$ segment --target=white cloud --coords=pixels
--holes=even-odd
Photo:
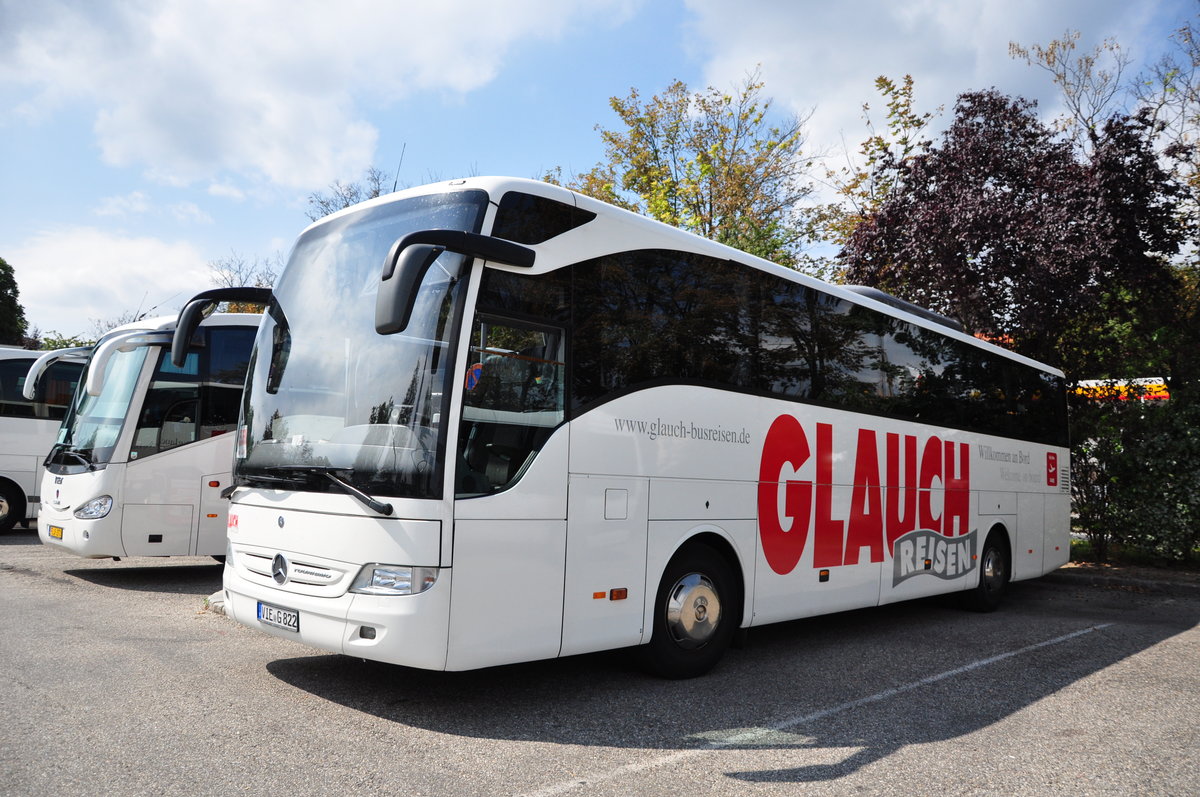
[[[1112,35],[1127,47],[1149,46],[1146,26],[1155,10],[1170,16],[1180,0],[1131,3],[1126,0],[1076,0],[1068,3],[1039,0],[913,0],[901,3],[872,0],[844,0],[834,3],[757,0],[734,4],[718,0],[686,0],[695,17],[691,24],[696,48],[707,54],[706,83],[724,88],[739,82],[760,63],[767,91],[780,106],[802,114],[813,112],[808,128],[813,149],[841,153],[843,142],[854,153],[867,132],[861,115],[863,102],[872,104],[871,118],[877,126],[883,123],[886,110],[873,84],[881,74],[899,81],[906,74],[913,74],[916,110],[923,113],[944,105],[943,124],[952,116],[954,100],[961,92],[997,88],[1003,93],[1037,100],[1046,119],[1059,110],[1058,91],[1044,71],[1008,57],[1008,42],[1047,44],[1070,29],[1081,31],[1081,48],[1090,49]],[[1153,58],[1153,54],[1142,51],[1133,55]]]
[[[229,183],[211,183],[207,190],[208,194],[215,197],[221,197],[238,201],[242,201],[245,197],[245,192],[236,186]]]
[[[93,320],[111,319],[131,311],[152,311],[151,316],[175,313],[187,298],[211,286],[208,266],[203,256],[190,244],[124,236],[88,226],[43,231],[14,248],[5,258],[13,266],[27,321],[44,332],[54,330],[67,335],[91,334]]]
[[[94,212],[98,215],[104,217],[116,217],[121,218],[146,214],[150,209],[150,203],[149,196],[141,191],[134,191],[122,196],[103,197]]]
[[[211,216],[194,203],[185,201],[173,204],[168,209],[172,216],[178,221],[191,224],[210,224],[214,221]]]
[[[553,39],[581,20],[610,22],[629,14],[628,0],[599,0],[585,5],[543,0],[498,3],[491,0],[385,4],[364,0],[344,0],[334,6],[319,0],[248,0],[232,3],[210,0],[135,0],[118,4],[43,0],[37,3],[6,3],[0,34],[0,84],[14,84],[27,90],[15,113],[28,121],[43,120],[68,102],[95,107],[94,131],[106,163],[119,166],[140,165],[154,178],[176,186],[233,175],[305,190],[323,186],[335,178],[357,173],[371,162],[380,132],[364,119],[367,106],[392,103],[418,92],[470,92],[490,82],[517,41]]]

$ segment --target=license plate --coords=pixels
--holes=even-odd
[[[61,527],[51,525],[48,528],[49,537],[62,540],[63,536],[63,528]]]
[[[299,615],[298,611],[275,606],[259,601],[257,605],[257,615],[260,622],[284,629],[299,632]]]

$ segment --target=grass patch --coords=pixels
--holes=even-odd
[[[1194,550],[1191,559],[1187,561],[1170,560],[1157,553],[1117,543],[1109,543],[1107,564],[1195,571],[1200,571],[1200,549]],[[1070,549],[1070,562],[1094,563],[1098,561],[1091,541],[1085,538],[1072,538]]]

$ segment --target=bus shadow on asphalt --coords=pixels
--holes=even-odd
[[[209,595],[221,588],[223,565],[215,561],[210,564],[159,566],[137,566],[106,568],[71,569],[63,571],[65,575],[81,579],[102,587],[138,592]]]
[[[36,528],[32,528],[26,529],[19,526],[6,533],[0,533],[0,546],[35,546],[41,544]]]
[[[908,746],[954,739],[988,727],[1082,680],[1196,625],[1200,618],[1200,601],[1175,601],[1089,586],[1048,585],[1031,582],[1013,585],[1006,606],[992,615],[965,612],[945,596],[751,629],[747,648],[730,650],[714,672],[697,680],[661,681],[639,673],[625,650],[457,673],[424,671],[333,655],[276,660],[266,667],[280,681],[324,699],[379,718],[440,733],[480,738],[669,751],[700,749],[795,751],[795,768],[725,773],[731,779],[754,782],[818,782],[836,780]],[[1146,623],[1146,612],[1162,615]]]

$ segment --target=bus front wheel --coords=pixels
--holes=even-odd
[[[0,534],[12,530],[18,522],[25,521],[25,506],[24,497],[20,490],[12,482],[0,481]]]
[[[672,679],[692,678],[706,673],[720,660],[731,641],[738,621],[733,573],[727,560],[707,545],[696,544],[682,550],[671,560],[663,574],[655,600],[653,632],[650,642],[638,649],[642,666],[653,674]]]

